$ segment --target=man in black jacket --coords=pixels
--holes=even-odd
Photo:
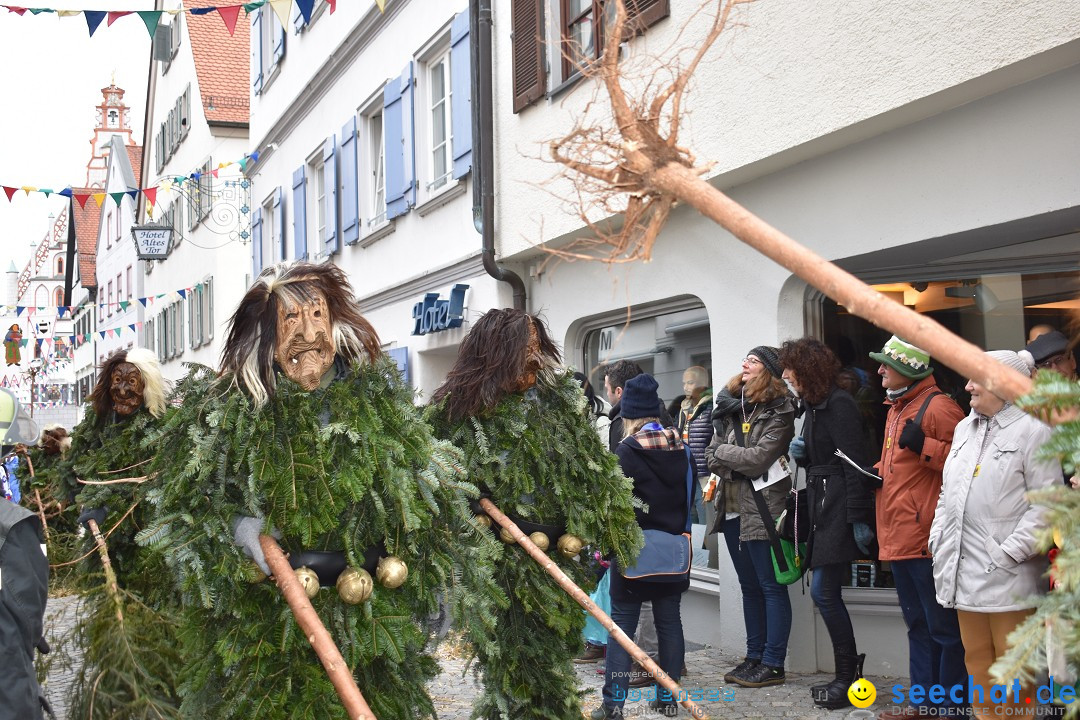
[[[43,640],[43,625],[47,594],[48,566],[40,519],[27,509],[0,498],[0,657],[4,658],[5,678],[0,684],[0,720],[36,720],[43,717],[43,704],[34,666],[34,648]],[[36,424],[26,414],[12,392],[0,388],[0,443],[36,445],[39,435]]]

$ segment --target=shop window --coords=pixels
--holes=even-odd
[[[1045,325],[1068,332],[1071,314],[1080,309],[1080,272],[974,274],[945,280],[912,278],[874,285],[875,289],[891,299],[935,320],[954,333],[986,350],[1006,349],[1019,350],[1027,343],[1030,331],[1036,326]],[[891,334],[851,314],[834,302],[815,292],[809,301],[811,318],[820,312],[820,338],[838,354],[864,417],[864,427],[869,457],[875,461],[880,457],[887,409],[883,404],[884,396],[877,373],[878,365],[867,356],[869,352],[880,350]],[[869,560],[851,565],[850,585],[858,587],[893,588],[894,584],[889,563]],[[967,379],[933,360],[937,384],[966,411],[969,397],[964,389]]]
[[[645,314],[631,313],[632,321],[626,323],[626,309],[587,322],[582,344],[582,355],[577,360],[583,372],[588,376],[596,394],[610,404],[614,400],[606,397],[604,379],[606,366],[618,360],[630,360],[655,377],[659,384],[659,394],[675,420],[678,416],[678,403],[683,397],[683,372],[691,366],[702,366],[709,372],[711,383],[723,383],[735,372],[720,371],[720,378],[712,378],[711,335],[708,314],[700,301],[695,298],[674,301],[664,308]],[[696,503],[692,513],[694,542],[694,564],[701,573],[718,568],[717,535],[705,536],[705,529],[712,516],[712,508],[706,503]],[[699,550],[703,539],[707,549]]]

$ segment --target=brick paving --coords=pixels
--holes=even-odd
[[[702,690],[705,695],[733,698],[729,701],[700,702],[710,717],[744,720],[772,718],[840,719],[871,718],[888,705],[880,696],[889,697],[886,689],[897,682],[907,683],[905,678],[868,677],[878,687],[879,699],[871,708],[872,712],[850,708],[828,712],[814,706],[810,697],[810,685],[830,679],[826,674],[803,674],[789,673],[785,685],[756,689],[726,686],[722,676],[742,659],[714,648],[688,643],[686,662],[688,673],[681,684],[687,691]],[[471,671],[463,676],[465,662],[452,647],[444,647],[438,652],[443,671],[431,684],[430,691],[438,711],[438,720],[468,720],[477,687]],[[71,628],[77,615],[78,597],[50,598],[46,614],[46,637],[55,648],[61,636]],[[66,698],[75,673],[55,662],[44,684],[46,696],[52,704],[58,720],[78,720],[68,717]],[[587,692],[583,704],[586,712],[599,705],[602,676],[596,673],[599,663],[576,666],[583,690]],[[647,700],[626,703],[627,717],[654,719],[662,716],[649,711]],[[685,711],[680,711],[680,717],[690,717]]]

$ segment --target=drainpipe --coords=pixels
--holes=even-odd
[[[473,191],[473,207],[474,225],[482,237],[482,257],[484,270],[496,280],[509,283],[513,290],[514,308],[520,310],[526,310],[526,289],[520,276],[496,262],[494,242],[494,183],[493,140],[494,128],[492,90],[492,19],[491,0],[470,0],[470,14],[471,92],[475,102],[472,113]]]

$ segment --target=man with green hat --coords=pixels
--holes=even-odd
[[[43,621],[47,597],[48,561],[45,555],[41,524],[37,515],[14,503],[0,500],[0,657],[4,658],[6,678],[0,685],[0,720],[33,719],[43,718],[43,701],[35,673],[33,650],[43,640]],[[0,388],[0,444],[36,444],[40,434],[39,429],[10,390]]]
[[[883,483],[875,492],[879,561],[890,561],[900,606],[908,629],[910,684],[966,687],[964,651],[955,610],[943,608],[937,603],[928,538],[942,484],[943,467],[951,446],[955,427],[965,415],[958,405],[937,387],[928,353],[923,350],[893,335],[880,351],[868,355],[881,364],[878,370],[889,406],[880,461],[874,466]],[[918,707],[890,707],[879,718],[914,716],[933,707],[933,703]]]

